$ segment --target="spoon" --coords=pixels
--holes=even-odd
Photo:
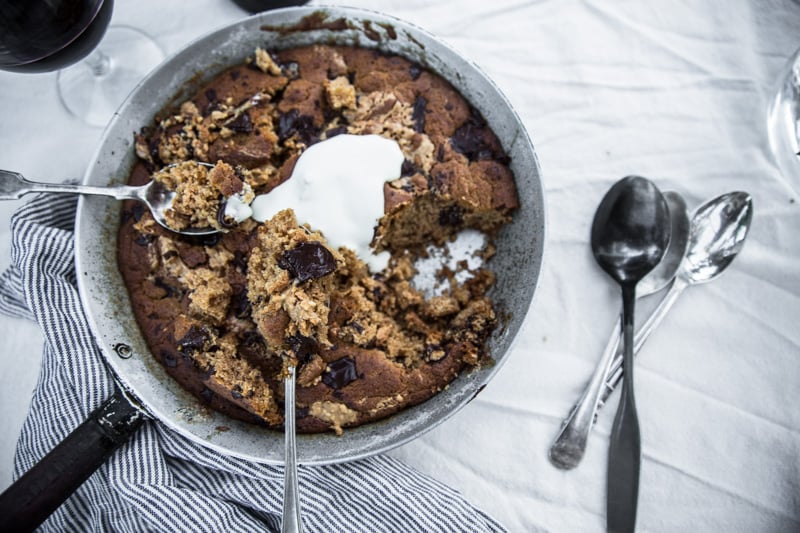
[[[622,319],[624,366],[622,398],[614,421],[610,441],[607,483],[607,526],[609,531],[633,531],[635,527],[641,454],[641,442],[633,388],[633,352],[634,308],[637,283],[659,263],[667,248],[670,237],[670,223],[668,206],[662,194],[652,182],[639,176],[629,176],[617,182],[602,199],[594,218],[591,234],[592,251],[598,264],[620,285],[623,303]]]
[[[718,277],[741,251],[751,224],[753,213],[752,200],[749,194],[744,192],[732,192],[716,197],[699,207],[692,218],[687,251],[672,285],[662,300],[635,335],[634,344],[634,352],[638,352],[654,330],[660,324],[679,296],[689,286],[712,281]],[[599,410],[623,375],[620,355],[618,353],[610,368],[606,381],[606,387],[598,405]]]
[[[578,465],[584,454],[588,441],[588,437],[596,418],[596,413],[603,400],[603,396],[609,394],[607,377],[613,370],[621,333],[621,316],[618,316],[614,330],[589,382],[579,400],[562,423],[560,430],[553,442],[548,455],[552,464],[561,469],[571,469]],[[671,283],[677,272],[686,251],[689,233],[689,221],[686,204],[680,194],[668,190],[664,195],[669,208],[671,227],[671,237],[667,250],[658,265],[643,278],[637,286],[636,295],[639,298],[659,292]],[[638,351],[634,347],[634,354]]]
[[[10,200],[19,199],[24,195],[30,193],[60,193],[108,196],[121,200],[131,199],[141,201],[148,207],[156,222],[173,232],[188,235],[204,235],[218,232],[216,228],[187,228],[180,230],[173,229],[167,225],[165,211],[169,209],[175,196],[175,192],[166,189],[160,181],[152,180],[147,184],[140,186],[116,185],[118,186],[101,187],[82,185],[41,183],[27,180],[20,173],[0,169],[0,200]],[[197,162],[203,166],[214,167],[210,164]]]
[[[287,370],[287,374],[284,384],[284,411],[285,455],[284,490],[281,529],[281,533],[302,533],[302,524],[297,475],[297,465],[295,415],[295,367],[291,364]]]

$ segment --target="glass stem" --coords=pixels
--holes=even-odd
[[[89,68],[93,76],[98,77],[102,77],[110,71],[111,67],[111,57],[102,52],[101,48],[97,48],[89,54],[84,60],[85,63]]]

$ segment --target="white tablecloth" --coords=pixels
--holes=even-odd
[[[638,526],[641,531],[800,531],[800,262],[800,195],[778,171],[767,142],[765,115],[779,69],[800,43],[800,4],[788,0],[676,1],[496,1],[349,0],[346,4],[384,11],[415,23],[436,34],[481,66],[506,94],[527,126],[541,161],[548,214],[546,261],[534,303],[513,354],[486,390],[456,416],[419,439],[390,453],[456,488],[514,531],[600,531],[605,526],[605,476],[608,436],[617,395],[602,412],[583,463],[571,472],[558,471],[547,461],[547,450],[560,422],[584,386],[609,335],[619,303],[617,290],[592,259],[588,239],[594,208],[609,186],[620,177],[636,172],[685,195],[690,208],[725,191],[744,190],[753,194],[755,221],[743,253],[719,281],[687,291],[638,357],[637,402],[644,439]],[[82,176],[102,133],[69,116],[57,99],[54,74],[20,75],[0,72],[0,168],[17,170],[33,180],[55,181]],[[0,317],[0,490],[11,482],[11,456],[38,372],[42,338],[34,324]],[[166,0],[117,1],[112,23],[130,25],[150,33],[169,54],[208,31],[245,15],[227,0]],[[3,202],[0,211],[0,269],[9,264],[9,217],[20,202]]]

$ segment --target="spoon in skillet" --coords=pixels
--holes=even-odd
[[[614,365],[621,334],[621,317],[620,315],[607,345],[582,395],[562,423],[561,427],[551,446],[548,456],[553,465],[562,469],[571,469],[577,466],[582,459],[588,442],[588,438],[595,420],[597,411],[606,394],[610,392],[607,387],[607,377],[622,364]],[[686,251],[689,232],[689,220],[686,204],[681,195],[673,191],[667,191],[663,193],[669,208],[671,227],[671,236],[668,248],[658,265],[638,283],[635,295],[639,298],[659,292],[673,281]]]
[[[607,483],[607,527],[610,532],[632,532],[635,527],[641,454],[641,442],[633,388],[633,355],[634,307],[637,283],[658,264],[667,248],[670,238],[670,223],[668,206],[662,194],[652,182],[639,176],[629,176],[617,182],[604,197],[595,214],[591,234],[592,251],[598,264],[620,285],[623,303],[622,321],[624,356],[624,368],[622,396],[613,426],[610,441]]]
[[[284,489],[281,528],[281,533],[302,533],[302,524],[297,475],[297,470],[295,414],[295,392],[296,370],[294,364],[289,364],[284,383],[285,396],[284,401],[285,462]]]
[[[138,200],[147,206],[157,223],[174,232],[186,235],[205,235],[218,232],[217,228],[205,227],[201,228],[189,227],[179,230],[168,226],[165,213],[171,206],[176,193],[167,189],[160,181],[152,180],[147,184],[139,186],[120,185],[104,187],[81,185],[33,182],[26,179],[19,173],[0,169],[0,200],[10,200],[19,199],[24,195],[30,193],[58,193],[108,196],[120,200]],[[197,162],[201,165],[212,168],[211,164]]]

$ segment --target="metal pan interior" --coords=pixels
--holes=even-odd
[[[125,182],[134,163],[133,133],[151,123],[156,112],[191,95],[194,89],[226,67],[242,62],[259,46],[273,50],[321,42],[376,48],[405,56],[444,76],[486,118],[511,158],[511,167],[516,177],[521,205],[512,223],[505,227],[497,241],[498,253],[489,264],[499,280],[491,295],[505,319],[488,343],[495,364],[460,375],[446,390],[424,403],[382,421],[347,430],[341,438],[332,434],[298,435],[298,460],[304,464],[323,464],[353,460],[384,451],[411,440],[442,422],[478,394],[504,361],[529,308],[539,278],[544,244],[544,203],[538,162],[532,144],[521,122],[497,87],[473,64],[423,30],[392,17],[369,11],[336,7],[332,8],[296,8],[267,12],[227,26],[192,43],[157,68],[129,96],[107,128],[83,182],[97,186]],[[79,287],[87,315],[106,360],[124,386],[159,420],[192,440],[226,454],[266,463],[283,462],[283,434],[243,423],[206,408],[171,379],[150,354],[133,317],[127,292],[116,264],[116,243],[121,203],[101,198],[84,197],[80,200],[76,224],[76,263]]]

